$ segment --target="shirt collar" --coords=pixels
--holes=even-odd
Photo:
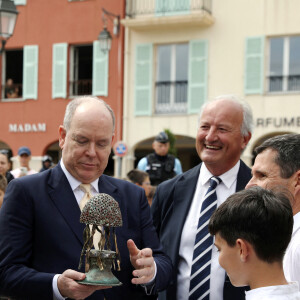
[[[236,180],[240,165],[240,160],[239,160],[234,167],[229,170],[223,174],[219,176],[218,176],[222,181],[227,188],[229,189]],[[200,180],[202,185],[205,185],[213,175],[207,168],[205,164],[206,163],[203,163],[200,170]]]
[[[293,234],[299,229],[300,225],[300,212],[298,212],[295,216],[294,214],[293,220],[294,218],[293,233]]]
[[[73,191],[79,187],[79,185],[83,182],[78,181],[77,179],[72,176],[66,168],[63,162],[63,159],[60,160],[60,165],[63,171],[66,176],[69,183]],[[95,191],[98,193],[99,191],[98,184],[99,178],[97,178],[97,179],[90,183]]]

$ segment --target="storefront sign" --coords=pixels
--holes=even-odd
[[[24,133],[31,132],[46,132],[46,123],[42,123],[32,124],[27,123],[23,124],[9,124],[9,132],[20,132]]]
[[[283,127],[300,127],[300,116],[298,117],[290,117],[266,118],[257,118],[256,121],[256,127],[261,127],[265,128],[272,127],[278,128]]]

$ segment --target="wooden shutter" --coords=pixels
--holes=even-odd
[[[36,45],[31,45],[29,46],[24,46],[23,57],[23,98],[26,99],[37,99],[38,91],[37,92],[38,84],[38,46]]]
[[[263,94],[264,72],[264,37],[259,37],[252,37],[246,38],[245,47],[245,77],[244,90],[245,94]]]
[[[100,48],[100,42],[98,41],[94,41],[93,46],[93,67],[92,90],[92,94],[96,96],[108,96],[108,76],[109,56],[109,52],[108,50],[105,54]]]
[[[198,113],[201,105],[203,104],[207,97],[207,66],[208,46],[208,42],[205,40],[195,40],[189,42],[189,65],[188,88],[188,113]]]
[[[52,98],[66,98],[66,94],[67,86],[66,88],[67,78],[67,47],[68,47],[66,43],[60,43],[56,44],[53,44],[52,69]]]
[[[136,46],[135,67],[135,116],[142,115],[151,115],[152,99],[152,56],[153,48],[152,44],[140,44]]]
[[[15,5],[26,5],[26,0],[14,0]]]

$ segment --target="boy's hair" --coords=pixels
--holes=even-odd
[[[0,191],[1,189],[4,193],[5,192],[7,185],[7,181],[6,177],[0,174]]]
[[[142,171],[138,169],[133,169],[127,173],[127,176],[131,182],[136,184],[137,182],[140,185],[142,185],[146,178],[150,176],[149,175],[147,172]]]
[[[212,235],[219,234],[227,243],[231,248],[236,244],[236,240],[240,238],[245,240],[252,245],[258,258],[268,263],[281,262],[283,258],[286,249],[290,241],[293,227],[293,215],[288,194],[282,190],[277,192],[268,190],[256,186],[236,193],[230,196],[213,214],[209,223],[209,230]]]

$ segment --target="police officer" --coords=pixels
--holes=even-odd
[[[182,169],[180,161],[172,155],[168,154],[168,152],[170,145],[168,135],[164,132],[160,132],[155,138],[152,144],[152,148],[154,149],[154,153],[152,153],[141,159],[138,164],[137,168],[148,173],[150,177],[151,184],[155,186],[168,179],[172,178],[177,175],[182,173]]]

